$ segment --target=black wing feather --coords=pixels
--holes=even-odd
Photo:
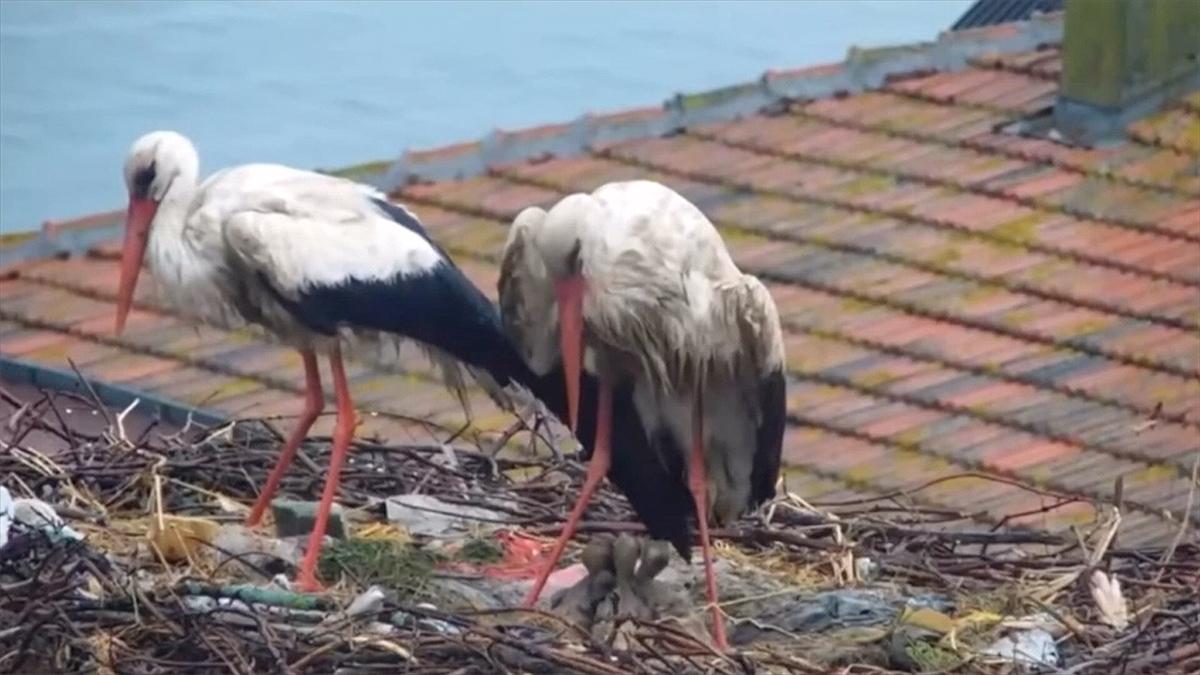
[[[335,285],[310,287],[302,293],[297,301],[283,303],[293,315],[312,330],[332,336],[340,325],[400,335],[442,350],[465,364],[485,370],[502,386],[528,378],[524,362],[504,333],[495,307],[448,259],[429,271],[383,280],[351,280]]]
[[[756,433],[756,445],[751,478],[752,484],[751,502],[748,507],[752,509],[774,497],[776,493],[775,487],[779,477],[783,439],[787,424],[786,378],[781,367],[760,381],[758,389],[760,409],[762,417]]]
[[[462,272],[438,245],[432,241],[422,224],[407,210],[384,200],[372,199],[382,214],[431,243],[442,257],[442,262],[429,270],[380,280],[360,280],[351,278],[342,283],[308,287],[293,301],[267,285],[273,296],[298,320],[313,331],[332,336],[342,326],[379,331],[400,335],[442,350],[463,363],[487,371],[502,387],[514,381],[523,383],[532,376],[523,360],[503,331],[496,307]]]
[[[403,207],[383,199],[371,198],[371,202],[385,215],[398,224],[417,234],[437,248],[440,253],[441,249],[433,240],[420,222],[413,214]]]

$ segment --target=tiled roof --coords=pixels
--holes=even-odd
[[[391,196],[411,206],[476,284],[494,297],[506,225],[519,210],[618,179],[651,178],[671,185],[706,211],[721,230],[738,264],[768,282],[785,323],[790,375],[788,432],[785,441],[789,488],[819,503],[934,483],[911,498],[915,503],[963,510],[986,522],[1059,530],[1091,520],[1122,478],[1125,545],[1169,541],[1187,505],[1190,469],[1200,447],[1200,92],[1131,127],[1124,144],[1087,150],[999,132],[1005,124],[1053,105],[1061,65],[1056,47],[1037,50],[975,57],[962,70],[894,76],[874,91],[776,103],[762,113],[689,126],[655,138],[595,139],[583,153],[483,163],[482,172],[458,180],[410,181]],[[234,415],[264,415],[298,411],[299,365],[295,354],[245,335],[193,328],[153,308],[145,294],[122,339],[111,338],[116,277],[113,241],[81,256],[23,262],[1,283],[0,336],[4,355],[61,368],[67,355],[87,374]],[[451,430],[463,421],[452,397],[432,381],[420,359],[407,359],[403,378],[357,367],[353,387],[364,407],[377,411],[365,429],[392,437],[428,438],[424,419]],[[416,158],[433,166],[473,159],[487,142],[407,155],[409,178]],[[482,396],[473,396],[478,427],[495,431],[508,423]],[[562,126],[508,133],[509,143],[543,142]],[[637,124],[664,112],[652,109],[624,114],[621,123]],[[1055,494],[1078,498],[1062,506]]]

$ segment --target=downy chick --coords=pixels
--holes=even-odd
[[[591,627],[598,603],[611,593],[615,584],[615,577],[613,569],[613,546],[611,538],[599,536],[592,539],[581,554],[581,560],[587,571],[587,576],[572,586],[558,593],[551,600],[550,609],[568,621],[588,631]]]

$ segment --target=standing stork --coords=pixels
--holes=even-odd
[[[533,605],[599,482],[614,463],[643,448],[612,446],[612,410],[614,392],[631,387],[633,401],[655,457],[642,463],[658,466],[659,489],[694,509],[701,542],[714,641],[721,650],[727,646],[711,557],[708,520],[726,524],[775,495],[786,412],[783,339],[777,310],[766,288],[755,277],[739,272],[716,229],[699,209],[668,187],[649,181],[607,183],[590,194],[568,195],[548,212],[533,206],[518,215],[509,234],[500,286],[505,325],[535,373],[546,373],[561,366],[566,378],[569,420],[576,431],[580,413],[580,381],[587,370],[595,373],[598,383],[595,443],[583,488],[547,564],[525,600]]]
[[[191,318],[230,328],[255,323],[300,352],[306,381],[303,410],[246,521],[257,526],[304,437],[326,405],[317,360],[320,353],[329,359],[337,410],[331,461],[315,524],[297,579],[302,590],[318,589],[314,572],[339,478],[356,423],[342,358],[342,344],[388,356],[407,338],[417,343],[440,369],[449,387],[463,399],[467,373],[480,382],[502,405],[509,402],[505,388],[514,383],[537,391],[539,384],[503,332],[496,309],[430,238],[416,217],[372,188],[336,177],[269,164],[252,164],[222,170],[198,185],[198,154],[190,141],[176,132],[160,131],[144,135],[133,143],[123,167],[129,200],[119,284],[116,332],[122,332],[144,257],[168,304]]]

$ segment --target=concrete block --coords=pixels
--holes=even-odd
[[[276,500],[271,503],[274,517],[277,536],[282,538],[309,534],[315,525],[318,502],[289,500]],[[347,535],[340,505],[333,503],[325,534],[338,539],[345,539]]]

